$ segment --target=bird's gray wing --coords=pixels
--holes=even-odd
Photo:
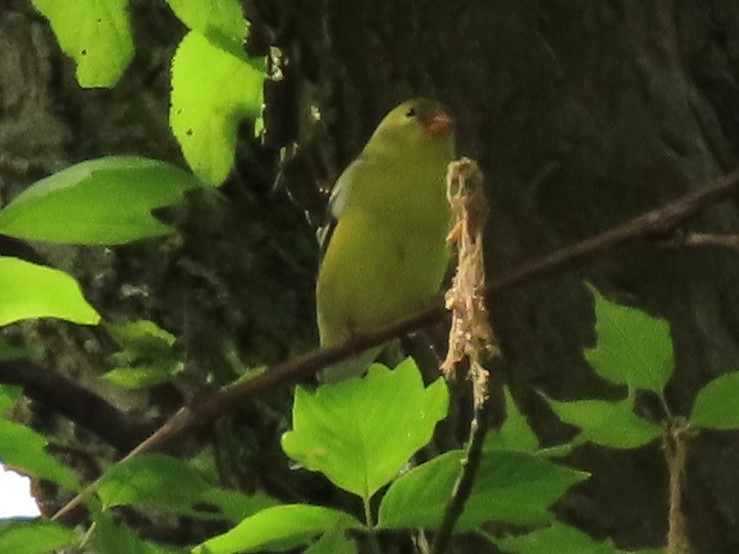
[[[337,180],[332,190],[328,201],[326,223],[319,227],[316,234],[319,242],[321,257],[325,254],[332,235],[338,221],[341,217],[346,207],[351,189],[350,184],[355,173],[362,171],[364,163],[360,157],[347,167]]]

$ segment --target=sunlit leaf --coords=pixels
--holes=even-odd
[[[226,554],[240,552],[258,548],[264,549],[268,546],[279,547],[295,546],[307,543],[311,538],[328,532],[362,528],[362,524],[346,513],[327,508],[302,504],[274,506],[262,511],[246,519],[234,528],[226,533],[208,540],[193,550],[193,554]]]
[[[179,19],[192,30],[197,31],[206,36],[212,43],[238,55],[243,49],[243,45],[247,35],[248,24],[243,14],[243,8],[237,0],[166,0]]]
[[[74,60],[77,65],[77,80],[82,87],[111,87],[117,82],[127,67],[133,55],[134,49],[130,22],[127,10],[128,0],[76,0],[72,1],[50,0],[32,0],[33,4],[49,21],[63,52]]]
[[[249,117],[255,117],[261,112],[263,83],[265,75],[262,61],[252,61],[219,48],[200,33],[192,31],[182,40],[172,62],[172,88],[170,118],[170,125],[188,163],[195,173],[206,182],[215,185],[222,183],[228,175],[234,162],[237,128],[240,121]]]
[[[48,317],[62,319],[81,324],[96,325],[100,320],[99,314],[85,299],[76,280],[65,272],[11,257],[0,257],[0,326],[24,319]]]
[[[585,357],[601,377],[617,384],[625,384],[634,388],[661,392],[674,370],[674,356],[669,324],[666,320],[655,318],[637,309],[612,303],[604,297],[594,288],[590,287],[595,300],[597,344],[596,348],[585,350]]]
[[[0,211],[0,233],[23,239],[75,244],[120,244],[144,238],[169,234],[174,230],[152,216],[153,209],[173,204],[181,200],[182,192],[202,184],[191,174],[166,162],[133,156],[111,156],[82,162],[34,183]]]
[[[282,446],[287,454],[307,469],[323,473],[337,486],[367,499],[381,487],[389,482],[414,453],[430,441],[437,422],[446,416],[448,404],[448,394],[444,380],[438,379],[425,389],[419,370],[411,358],[392,370],[378,364],[371,367],[366,377],[352,379],[333,385],[324,385],[312,393],[300,387],[296,389],[293,410],[293,430],[283,435]]]

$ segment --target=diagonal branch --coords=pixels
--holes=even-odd
[[[51,409],[93,433],[119,451],[126,452],[138,444],[154,430],[154,425],[126,414],[101,397],[71,380],[61,376],[28,360],[14,360],[0,361],[0,383],[23,387],[25,395]]]
[[[213,393],[190,406],[183,407],[152,435],[128,454],[127,458],[150,451],[208,424],[257,394],[311,376],[322,368],[351,357],[358,352],[384,343],[391,339],[441,321],[446,313],[441,301],[407,317],[387,324],[372,331],[354,335],[348,340],[332,347],[318,350],[290,359],[251,379],[236,382]],[[739,169],[708,183],[704,187],[660,206],[622,224],[567,247],[555,251],[545,256],[524,263],[492,280],[486,288],[488,294],[497,294],[536,279],[575,267],[606,252],[610,252],[634,243],[649,241],[664,241],[680,227],[702,211],[739,192]],[[79,495],[53,516],[55,520],[75,520],[82,501]]]

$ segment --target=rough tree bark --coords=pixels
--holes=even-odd
[[[285,55],[284,81],[267,85],[267,147],[244,140],[236,175],[218,196],[194,198],[185,213],[173,214],[184,229],[184,238],[103,252],[90,249],[47,253],[58,263],[82,276],[92,299],[115,316],[150,317],[185,338],[194,364],[231,375],[231,351],[248,363],[273,362],[314,342],[311,293],[315,256],[310,229],[282,190],[272,191],[278,148],[297,140],[320,181],[329,181],[357,152],[382,114],[399,100],[421,94],[445,100],[458,117],[458,152],[477,159],[485,172],[492,211],[487,237],[489,273],[493,274],[618,223],[736,167],[739,148],[739,9],[732,0],[467,1],[249,0],[245,8],[253,21],[251,49],[277,45]],[[688,414],[695,392],[713,377],[739,367],[739,297],[733,285],[739,276],[737,254],[726,250],[679,250],[647,246],[616,252],[588,266],[525,286],[492,302],[494,325],[504,350],[507,379],[546,445],[568,437],[533,391],[537,388],[560,400],[622,394],[598,381],[582,357],[582,348],[593,344],[593,306],[583,281],[590,280],[614,298],[670,320],[678,366],[667,396],[674,412]],[[29,182],[77,160],[110,153],[136,153],[177,161],[180,157],[166,126],[167,62],[181,29],[164,8],[134,1],[138,58],[114,91],[79,91],[46,26],[23,0],[13,0],[0,10],[0,197],[4,202]],[[583,447],[568,462],[593,474],[557,508],[561,517],[597,537],[611,537],[624,549],[664,544],[667,516],[667,477],[659,445],[626,452]],[[739,552],[738,442],[735,434],[705,434],[690,445],[685,512],[695,553]],[[109,345],[92,333],[41,324],[24,331],[51,339],[47,365],[92,387],[121,407],[143,410],[153,401],[163,413],[179,400],[116,395],[95,383]],[[254,441],[262,450],[246,452],[242,465],[257,468],[258,480],[279,489],[280,474],[274,470],[280,420],[253,412]],[[300,169],[282,182],[305,211],[317,211],[316,176]],[[694,222],[692,229],[721,232],[737,231],[736,203],[724,203]],[[310,115],[314,107],[321,112],[319,123]]]

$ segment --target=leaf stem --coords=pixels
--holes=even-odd
[[[370,503],[370,498],[364,495],[363,499],[363,503],[365,516],[365,520],[368,531],[368,537],[371,549],[374,554],[382,554],[378,538],[375,529],[375,525],[372,514]]]

